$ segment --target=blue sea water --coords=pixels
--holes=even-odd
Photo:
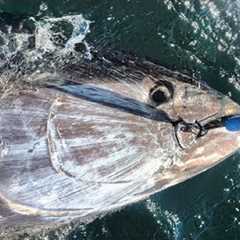
[[[65,57],[73,47],[75,43],[82,42],[86,51],[85,57],[91,58],[90,50],[95,46],[106,46],[131,51],[141,56],[147,56],[157,60],[163,65],[171,69],[183,72],[195,77],[231,97],[240,104],[240,0],[234,0],[118,0],[114,1],[104,0],[100,1],[92,0],[77,1],[73,0],[0,0],[0,73],[2,78],[21,71],[29,72],[29,76],[34,77],[38,73],[55,70],[58,63],[65,63]],[[238,153],[216,167],[186,182],[173,187],[153,196],[147,200],[127,207],[118,212],[110,214],[87,225],[81,225],[67,232],[53,232],[47,235],[42,239],[64,239],[71,240],[75,239],[92,240],[192,240],[240,240],[240,157]],[[34,36],[34,45],[28,42]],[[68,61],[74,61],[73,57]],[[46,57],[51,55],[50,59]]]

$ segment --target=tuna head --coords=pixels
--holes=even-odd
[[[103,81],[93,80],[91,84],[76,86],[71,86],[67,85],[57,88],[76,96],[96,102],[107,104],[113,111],[118,114],[113,117],[120,118],[123,116],[121,112],[124,108],[129,114],[126,120],[131,124],[131,129],[134,129],[133,125],[146,122],[146,118],[150,120],[150,125],[145,125],[145,129],[149,128],[150,133],[144,141],[140,132],[133,132],[143,143],[146,149],[152,149],[152,153],[148,154],[149,158],[157,157],[155,161],[159,160],[158,170],[154,172],[153,177],[155,180],[154,190],[158,191],[165,188],[185,180],[210,168],[223,160],[230,155],[237,151],[240,145],[240,132],[231,132],[222,127],[212,129],[202,136],[197,136],[199,131],[193,128],[193,132],[188,132],[180,131],[177,125],[173,125],[179,118],[188,123],[193,123],[198,122],[203,126],[209,122],[227,116],[235,115],[240,113],[240,106],[228,97],[205,85],[193,81],[191,82],[181,81],[171,77],[162,76],[158,78],[154,78],[147,76],[141,82],[129,81],[126,79],[121,82],[105,79]],[[151,145],[153,139],[157,139],[158,145]],[[153,189],[148,189],[147,193],[152,193]],[[138,141],[131,143],[133,148]],[[165,153],[160,158],[159,154]],[[155,153],[153,149],[158,148]],[[136,118],[131,115],[138,115]]]
[[[227,116],[238,115],[240,112],[240,106],[228,97],[205,85],[199,84],[194,82],[190,84],[190,83],[180,81],[170,78],[164,78],[163,80],[157,81],[153,84],[148,83],[149,94],[150,93],[148,102],[157,108],[157,109],[166,111],[171,119],[182,119],[184,122],[191,123],[197,127],[197,129],[193,127],[190,131],[181,131],[181,127],[185,125],[180,123],[175,129],[175,135],[182,153],[181,164],[177,165],[165,171],[163,177],[162,173],[155,175],[156,185],[156,190],[160,185],[164,185],[165,188],[185,180],[208,169],[217,164],[238,150],[240,146],[240,132],[232,132],[227,130],[224,126],[210,129],[203,136],[199,136],[199,130],[195,123],[198,122],[203,126],[210,122],[214,122],[215,119],[220,119]]]

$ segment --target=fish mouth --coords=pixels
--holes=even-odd
[[[224,126],[219,126],[221,127],[214,128],[208,131],[207,134],[201,137],[197,138],[195,134],[187,132],[181,132],[179,136],[179,140],[181,145],[183,146],[182,151],[183,155],[182,159],[180,163],[174,165],[171,169],[167,169],[161,176],[156,174],[155,179],[156,185],[158,184],[162,190],[185,181],[215,166],[234,154],[239,151],[240,145],[240,131],[232,132],[227,130]],[[210,121],[217,118],[225,117],[229,116],[230,117],[240,114],[240,106],[235,102],[228,97],[221,94],[216,93],[214,96],[219,100],[214,103],[220,106],[220,111],[205,119],[205,122]]]
[[[178,120],[175,126],[175,134],[179,147],[185,150],[188,149],[192,149],[192,146],[199,144],[199,140],[204,138],[206,142],[207,141],[213,142],[214,139],[208,138],[209,135],[212,135],[212,132],[220,131],[224,132],[220,135],[218,137],[223,139],[225,143],[224,138],[228,139],[228,135],[232,135],[233,133],[227,131],[224,127],[224,119],[240,115],[240,106],[230,98],[212,89],[208,89],[204,95],[199,89],[198,93],[200,97],[194,95],[190,96],[194,99],[187,99],[185,104],[181,105],[179,101],[179,95],[175,100],[175,111],[180,120]],[[185,107],[186,104],[189,107]],[[237,135],[238,133],[234,134]]]
[[[186,167],[187,169],[191,168],[195,171],[201,172],[202,170],[198,168],[206,170],[227,158],[232,155],[239,150],[240,144],[240,131],[233,132],[226,129],[223,124],[214,128],[210,129],[203,137],[199,137],[196,141],[196,137],[194,140],[188,136],[190,140],[186,140],[188,146],[185,152],[186,153],[184,158],[186,162]],[[216,95],[220,102],[216,102],[220,107],[220,111],[201,122],[203,124],[223,118],[227,117],[231,117],[240,114],[240,106],[228,97],[220,94]],[[187,139],[186,135],[181,137]]]

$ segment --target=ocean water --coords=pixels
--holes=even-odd
[[[222,92],[231,96],[235,101],[240,102],[240,0],[234,0],[122,0],[108,1],[84,0],[80,1],[72,0],[0,0],[0,77],[11,84],[12,78],[17,79],[25,78],[32,80],[45,76],[57,74],[57,69],[69,62],[73,62],[83,57],[91,60],[91,50],[97,47],[110,47],[133,52],[138,55],[151,57],[170,69],[177,70],[195,77]],[[240,154],[239,152],[216,167],[186,182],[159,193],[144,201],[127,207],[118,212],[110,214],[89,224],[75,227],[70,230],[65,229],[42,236],[36,236],[36,239],[125,240],[229,240],[240,239]],[[76,43],[78,47],[76,52]]]

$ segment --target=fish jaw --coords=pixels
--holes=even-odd
[[[201,146],[205,149],[206,155],[216,154],[216,152],[218,152],[220,159],[224,159],[228,156],[232,155],[232,153],[236,152],[240,146],[240,132],[233,132],[229,131],[224,127],[220,127],[222,128],[218,128],[210,130],[207,135],[200,139],[199,143],[199,147]],[[217,99],[214,104],[219,106],[219,111],[215,116],[215,118],[220,117],[232,116],[240,114],[240,106],[230,98],[218,92],[214,91],[213,92],[213,96],[214,94],[217,98]],[[192,153],[195,153],[195,146],[192,150]],[[207,153],[207,150],[209,150],[209,153]]]
[[[223,128],[218,128],[220,129],[215,129],[208,133],[208,135],[202,138],[196,143],[187,149],[182,151],[182,156],[181,161],[168,168],[163,171],[155,173],[152,180],[154,183],[154,187],[146,191],[141,193],[141,197],[142,199],[146,198],[150,195],[159,192],[183,182],[188,180],[204,172],[217,165],[231,156],[235,153],[239,151],[240,143],[240,133],[236,132],[229,132]],[[136,198],[140,196],[136,194]]]
[[[182,136],[183,142],[186,143],[186,148],[182,150],[182,155],[181,162],[179,162],[170,168],[161,173],[155,175],[155,184],[154,191],[157,192],[165,189],[187,180],[215,166],[234,154],[239,151],[240,145],[240,132],[233,132],[229,131],[224,127],[219,127],[208,131],[206,135],[198,138],[188,133],[180,133]],[[182,111],[180,116],[184,118],[187,121],[193,122],[202,118],[210,116],[209,120],[218,117],[237,115],[240,113],[240,106],[232,100],[230,98],[210,89],[206,91],[209,92],[208,99],[213,99],[210,103],[206,101],[207,108],[205,112],[196,113],[196,109],[201,109],[202,106],[196,103],[196,106],[190,105],[187,109],[183,108],[186,112]],[[195,118],[191,117],[195,115]],[[203,100],[205,96],[203,95]]]
[[[199,172],[201,172],[201,168],[206,170],[222,161],[233,154],[239,149],[240,145],[240,132],[229,132],[224,128],[215,129],[210,131],[206,136],[199,140],[199,143],[186,151],[184,158],[184,162],[187,164],[184,167],[184,171],[189,171],[194,168],[198,169],[200,168]]]

